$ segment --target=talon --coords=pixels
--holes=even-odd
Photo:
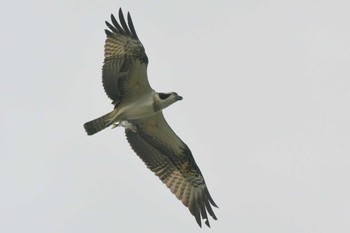
[[[121,126],[125,128],[125,129],[129,129],[133,131],[134,132],[138,131],[137,130],[136,126],[129,122],[125,120],[124,120],[120,122],[119,121],[118,126]]]

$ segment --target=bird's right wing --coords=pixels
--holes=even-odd
[[[211,205],[217,207],[210,194],[200,170],[195,161],[190,150],[187,146],[173,131],[167,123],[161,111],[155,115],[148,118],[130,121],[135,126],[136,130],[126,129],[126,136],[132,148],[140,158],[144,161],[148,168],[154,172],[162,181],[190,211],[198,223],[201,227],[201,218],[205,221],[206,225],[210,226],[207,211],[213,219],[217,219],[212,209]]]

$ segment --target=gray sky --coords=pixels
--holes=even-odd
[[[81,232],[210,232],[204,227],[201,231],[190,213],[146,167],[130,148],[121,129],[106,130],[92,137],[86,136],[82,124],[113,109],[102,88],[101,75],[103,56],[105,20],[121,6],[125,12],[130,11],[138,34],[149,56],[149,77],[152,87],[159,91],[175,91],[185,98],[165,110],[166,118],[175,131],[189,146],[204,175],[212,196],[220,208],[215,210],[219,221],[210,221],[214,232],[264,232],[269,233],[350,232],[350,204],[350,134],[350,1],[246,1],[175,1],[171,3],[163,1],[51,1],[29,0],[8,2],[0,11],[1,40],[0,99],[0,232],[72,233]]]

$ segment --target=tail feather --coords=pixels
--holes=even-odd
[[[105,115],[91,121],[85,123],[84,125],[85,131],[86,131],[88,135],[92,135],[104,129],[112,124],[116,121],[116,116],[117,112],[118,111],[114,110],[112,112],[105,114]]]

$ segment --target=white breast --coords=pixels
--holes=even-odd
[[[132,120],[139,119],[151,116],[155,114],[156,113],[154,109],[153,102],[153,92],[152,94],[146,95],[134,101],[127,103],[127,102],[121,106],[120,113],[120,119],[125,120]]]

